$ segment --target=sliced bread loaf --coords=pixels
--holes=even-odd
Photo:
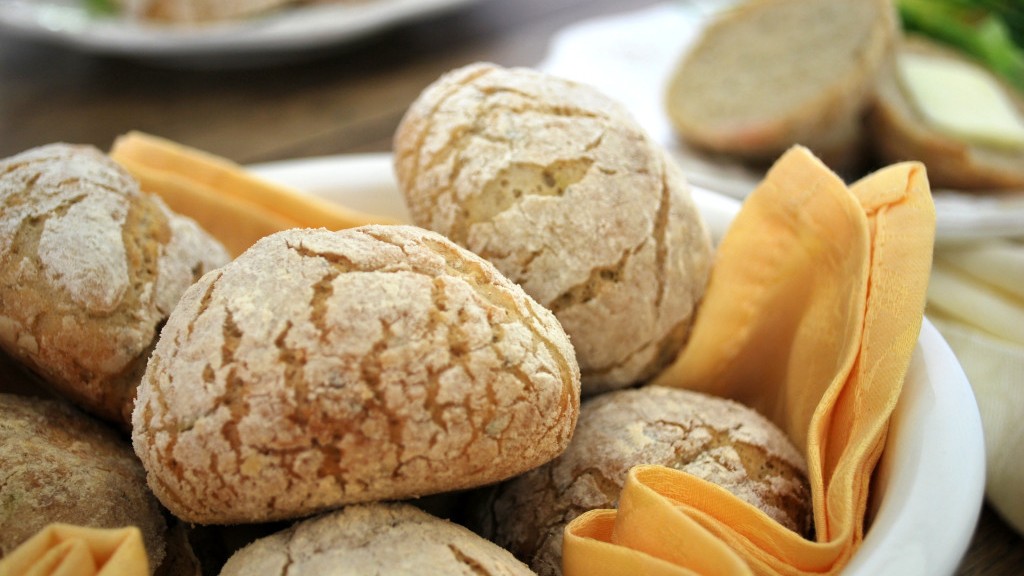
[[[987,143],[954,134],[929,121],[908,91],[894,60],[887,68],[880,81],[876,97],[868,117],[868,126],[873,147],[882,162],[891,163],[903,160],[919,160],[927,166],[929,180],[933,186],[969,190],[1024,188],[1024,147]],[[909,55],[920,55],[946,60],[953,64],[966,64],[991,77],[992,85],[1003,91],[1019,117],[1024,119],[1024,98],[981,66],[955,50],[922,37],[909,36],[900,42],[896,58]],[[949,92],[962,91],[960,86],[949,86]],[[970,103],[964,103],[965,113],[970,107]]]
[[[673,126],[684,140],[699,148],[757,161],[770,161],[794,144],[806,145],[831,166],[841,169],[856,161],[856,151],[863,135],[861,116],[873,92],[875,79],[892,47],[896,33],[896,18],[890,0],[751,0],[724,12],[707,26],[695,45],[685,54],[671,76],[667,92],[666,107]]]

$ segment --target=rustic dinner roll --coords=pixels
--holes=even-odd
[[[0,557],[7,555],[50,523],[58,522],[83,526],[106,528],[137,526],[141,531],[151,569],[160,565],[165,557],[165,532],[167,528],[158,503],[146,485],[145,472],[126,441],[112,430],[61,400],[0,394],[0,542]]]
[[[811,520],[811,500],[805,461],[783,432],[758,413],[734,401],[681,389],[655,386],[610,392],[584,402],[574,438],[565,452],[554,461],[504,483],[484,497],[470,524],[484,536],[510,551],[542,576],[561,574],[561,550],[563,527],[571,520],[588,510],[614,508],[630,467],[642,464],[658,464],[681,470],[716,483],[801,535],[809,535]]]
[[[484,539],[462,526],[433,516],[411,505],[399,503],[373,503],[352,506],[297,523],[282,532],[260,539],[235,553],[220,572],[221,576],[286,573],[292,576],[318,576],[409,575],[434,574],[476,576],[525,576],[535,574],[507,551]]]
[[[36,371],[60,393],[92,413],[122,424],[130,419],[133,397],[159,329],[186,288],[207,271],[229,260],[222,246],[186,218],[171,213],[158,199],[141,193],[136,182],[101,152],[90,146],[51,144],[0,160],[0,346],[15,359]]]
[[[653,376],[677,355],[687,337],[697,303],[702,296],[710,266],[710,238],[680,170],[634,121],[623,107],[590,87],[531,70],[478,63],[447,73],[426,89],[410,107],[396,132],[394,143],[396,175],[415,224],[440,232],[488,260],[541,304],[553,311],[572,339],[582,374],[584,395],[628,386]]]
[[[295,229],[267,236],[225,267],[208,274],[187,292],[167,322],[145,373],[133,415],[133,442],[155,494],[178,518],[197,523],[240,523],[292,518],[351,503],[404,498],[471,487],[505,479],[550,460],[568,445],[579,409],[579,373],[570,342],[554,317],[488,263],[433,232],[409,226],[368,226],[336,232],[319,229]]]
[[[678,136],[697,148],[766,164],[797,143],[806,146],[836,170],[854,169],[861,161],[861,148],[864,138],[862,119],[883,62],[890,56],[898,28],[892,0],[747,0],[720,13],[706,28],[670,74],[665,102],[667,113]]]
[[[965,190],[1024,189],[1024,148],[1008,149],[965,140],[945,133],[928,123],[909,97],[900,79],[896,66],[888,65],[881,79],[867,120],[873,147],[881,163],[893,163],[906,160],[919,160],[927,166],[929,183],[935,188],[951,188]],[[1003,89],[1019,115],[1024,116],[1024,97],[978,64],[956,50],[920,36],[907,36],[899,45],[897,56],[905,54],[930,56],[955,63],[969,63]],[[949,90],[956,91],[956,86],[950,86]]]

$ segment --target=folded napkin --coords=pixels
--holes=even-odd
[[[133,526],[115,529],[86,527],[57,523],[47,526],[6,556],[0,560],[0,576],[147,576],[150,572],[140,529]]]
[[[746,201],[721,243],[710,282],[689,342],[677,362],[655,380],[655,384],[678,386],[732,398],[758,409],[782,428],[807,457],[817,540],[807,541],[719,487],[676,470],[651,465],[631,470],[621,494],[618,510],[590,511],[567,525],[563,550],[564,574],[832,574],[842,570],[862,540],[871,474],[884,446],[889,419],[898,399],[922,321],[934,239],[935,213],[924,168],[919,163],[903,163],[885,168],[848,187],[806,149],[796,146],[781,157]]]
[[[1024,243],[1007,240],[988,240],[960,245],[945,245],[937,248],[934,267],[928,293],[928,316],[949,344],[960,362],[970,382],[978,404],[984,433],[986,456],[986,498],[998,513],[1020,533],[1024,533],[1024,429],[1020,424],[1024,419]]]
[[[297,227],[308,228],[323,227],[334,230],[370,224],[392,224],[398,222],[392,218],[361,212],[327,200],[265,180],[225,158],[163,138],[137,131],[132,131],[117,137],[108,155],[139,181],[142,190],[160,197],[173,210],[193,219],[220,241],[232,255],[238,255],[262,237],[278,231]]]

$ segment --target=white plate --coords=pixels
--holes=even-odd
[[[679,59],[696,39],[714,13],[736,0],[691,0],[659,5],[634,12],[603,17],[574,24],[556,34],[546,58],[537,68],[553,74],[592,85],[625,105],[654,139],[672,151],[692,183],[741,199],[754,188],[763,175],[730,161],[708,156],[688,147],[676,138],[664,110],[663,98],[669,76]],[[1024,237],[1024,190],[1015,195],[980,195],[935,190],[934,195],[937,213],[937,242],[951,242],[998,236]]]
[[[955,356],[931,323],[925,320],[891,427],[872,491],[871,512],[873,519],[863,544],[844,573],[868,576],[939,576],[953,573],[970,542],[981,506],[984,484],[984,448],[980,418],[972,390]],[[409,220],[394,180],[390,154],[318,158],[252,166],[255,174],[357,208]],[[694,187],[694,197],[717,239],[723,234],[739,207],[739,201]]]
[[[87,10],[86,0],[0,0],[0,29],[26,37],[61,44],[84,51],[155,60],[170,64],[201,67],[234,66],[253,66],[276,60],[292,59],[314,51],[357,39],[384,28],[466,4],[474,0],[363,0],[288,7],[267,15],[243,20],[197,26],[179,26],[137,22],[122,16],[96,15]]]

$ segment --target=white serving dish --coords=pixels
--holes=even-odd
[[[869,576],[937,576],[954,573],[973,536],[983,497],[985,461],[981,422],[973,392],[955,356],[932,324],[925,319],[890,429],[886,446],[873,483],[869,514],[872,520],[863,543],[843,574]],[[249,167],[258,175],[358,209],[394,216],[408,221],[408,214],[394,181],[390,154],[372,154],[316,158],[260,165]],[[738,200],[694,187],[694,197],[717,241],[741,205]]]

